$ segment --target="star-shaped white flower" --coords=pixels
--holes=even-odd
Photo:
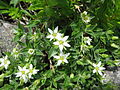
[[[81,12],[81,16],[82,20],[86,23],[89,23],[91,19],[91,16],[90,18],[88,14],[87,16],[87,12],[85,10],[82,14]]]
[[[19,56],[19,51],[15,48],[14,48],[11,54],[12,55],[16,58],[15,59]]]
[[[6,69],[7,69],[9,64],[10,64],[10,61],[8,60],[8,56],[4,56],[6,57],[0,58],[0,64],[1,62],[0,67],[4,66],[3,67]]]
[[[35,50],[34,49],[30,49],[29,48],[28,53],[32,55],[33,54]]]
[[[49,35],[45,38],[50,38],[50,42],[52,39],[57,39],[62,36],[62,34],[58,32],[58,25],[54,30],[53,32],[49,27],[48,30],[50,34],[51,35]]]
[[[97,63],[99,64],[94,64],[93,62],[93,65],[95,69],[94,68],[93,73],[99,73],[102,77],[103,73],[102,75],[102,70],[106,69],[103,67],[101,67],[101,62]]]
[[[63,49],[66,45],[66,47],[70,47],[71,46],[67,43],[69,42],[65,40],[67,40],[69,36],[64,36],[66,37],[62,37],[58,38],[58,40],[52,44],[57,45],[58,45],[61,52],[62,52]]]
[[[71,53],[64,54],[61,52],[59,56],[53,56],[54,58],[58,60],[57,65],[58,67],[61,63],[65,63],[63,62],[68,63],[67,58],[70,54]]]
[[[29,70],[28,74],[29,78],[32,78],[32,75],[37,74],[38,71],[40,71],[36,69],[32,67],[34,66],[31,64],[30,63]]]
[[[84,53],[89,50],[87,45],[83,44],[81,46],[81,51]]]
[[[84,37],[84,42],[89,45],[91,45],[91,43],[89,43],[93,40],[92,39],[88,37]]]
[[[38,37],[38,35],[35,31],[34,34],[29,38],[32,40],[36,40]]]
[[[28,80],[28,76],[27,75],[29,71],[30,70],[26,69],[25,65],[23,68],[19,66],[18,65],[19,72],[15,74],[18,75],[15,77],[20,77],[20,80],[24,80],[25,84]]]

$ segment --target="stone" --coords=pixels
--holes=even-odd
[[[104,82],[110,82],[114,84],[115,85],[120,86],[120,68],[119,66],[116,70],[112,71],[110,71],[106,70],[105,73],[105,78]]]
[[[0,55],[1,57],[2,53],[7,52],[11,52],[11,51],[15,45],[14,41],[13,43],[12,40],[14,35],[13,34],[13,30],[16,26],[17,25],[13,25],[7,22],[0,20]]]

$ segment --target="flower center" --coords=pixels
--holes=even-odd
[[[4,64],[7,64],[7,60],[4,60]]]
[[[60,60],[64,61],[62,60],[64,60],[64,56],[60,56]]]
[[[33,70],[31,69],[28,71],[31,73],[33,73]]]
[[[99,67],[94,68],[96,69],[97,72],[99,69]]]
[[[57,36],[57,33],[53,33],[52,36],[55,37]]]
[[[60,39],[59,44],[63,44],[65,42],[61,40]]]
[[[25,74],[25,71],[21,71],[22,74]]]
[[[85,15],[84,20],[89,20],[88,16],[86,16]]]

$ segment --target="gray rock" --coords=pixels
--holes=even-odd
[[[105,80],[103,81],[107,82],[111,82],[118,86],[120,86],[120,67],[118,67],[118,69],[114,71],[105,71],[106,77],[105,75]]]
[[[16,26],[17,25],[13,25],[7,22],[0,20],[0,57],[2,52],[8,52],[6,51],[10,52],[11,52],[11,51],[15,45],[16,44],[12,42],[13,36],[13,30]]]

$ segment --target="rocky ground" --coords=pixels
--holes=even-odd
[[[13,31],[16,26],[17,25],[13,25],[7,22],[0,20],[0,58],[2,56],[3,52],[9,51],[10,53],[15,45],[16,44],[12,42],[13,36]],[[105,82],[109,81],[113,82],[113,83],[118,85],[119,87],[120,85],[120,68],[116,68],[115,70],[107,70],[105,71],[106,77],[105,78]]]
[[[0,55],[1,57],[2,53],[7,51],[11,52],[11,51],[15,45],[12,41],[13,37],[13,30],[16,26],[11,24],[7,22],[5,22],[1,20],[0,21]]]

